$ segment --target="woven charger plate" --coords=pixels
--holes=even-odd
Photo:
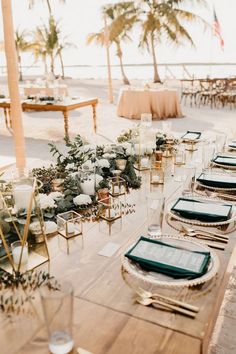
[[[147,271],[141,268],[138,264],[133,261],[122,255],[121,259],[122,265],[126,272],[137,280],[139,280],[150,285],[153,285],[164,288],[174,288],[193,287],[210,281],[217,274],[220,264],[219,259],[215,252],[207,246],[199,241],[194,241],[190,238],[186,237],[176,236],[163,235],[163,236],[152,237],[152,239],[157,239],[169,244],[177,246],[183,247],[192,251],[197,251],[210,252],[211,256],[211,260],[209,264],[207,272],[203,275],[197,278],[189,280],[185,278],[180,279],[176,279],[161,273],[155,272]],[[135,244],[129,246],[129,250],[130,248]]]
[[[225,169],[236,170],[236,166],[232,165],[226,165],[218,163],[214,161],[211,161],[211,162],[213,166],[217,166],[222,168]],[[227,153],[221,153],[221,156],[230,157],[234,157],[235,159],[235,155],[231,155]]]
[[[178,221],[192,225],[204,226],[209,227],[215,227],[219,226],[228,225],[235,221],[236,219],[236,208],[234,204],[229,201],[225,202],[217,200],[212,200],[214,199],[203,197],[205,198],[200,197],[196,197],[194,196],[189,198],[196,200],[209,202],[210,201],[213,203],[220,204],[218,203],[223,204],[221,203],[232,205],[232,212],[231,216],[228,220],[224,221],[213,222],[199,221],[200,220],[186,218],[178,215],[172,211],[171,210],[172,206],[175,204],[176,200],[173,203],[173,201],[168,205],[167,210],[168,215],[172,218]]]

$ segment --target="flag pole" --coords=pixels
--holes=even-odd
[[[14,31],[12,13],[12,9],[11,0],[1,0],[3,22],[4,36],[5,52],[7,64],[8,82],[8,87],[10,99],[11,107],[11,116],[15,149],[16,166],[21,174],[25,167],[25,144],[23,127],[22,118],[22,110],[20,98],[18,76],[18,66],[16,54],[14,35]]]
[[[105,14],[104,17],[104,22],[105,26],[104,29],[105,41],[106,51],[107,61],[108,79],[108,93],[109,103],[113,103],[113,93],[112,80],[111,71],[110,56],[110,52],[109,48],[110,44],[109,37],[109,30],[107,24],[107,19]]]

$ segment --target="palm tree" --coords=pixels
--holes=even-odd
[[[42,2],[46,2],[48,9],[50,17],[52,14],[52,9],[50,0],[41,0]],[[40,0],[28,0],[29,2],[29,8],[35,7],[34,6],[36,1],[37,2]],[[65,3],[65,0],[59,0],[59,2],[64,3]]]
[[[59,41],[59,35],[60,31],[59,27],[59,23],[54,20],[53,16],[50,16],[47,25],[45,24],[36,28],[35,32],[33,32],[34,39],[33,43],[36,60],[40,55],[44,61],[45,69],[47,71],[47,65],[46,60],[49,56],[50,62],[51,72],[55,77],[55,59],[58,47]]]
[[[62,79],[66,78],[65,77],[64,67],[64,63],[62,53],[65,49],[68,49],[73,47],[75,48],[76,46],[72,43],[67,41],[67,37],[62,38],[64,39],[59,39],[58,48],[57,46],[56,56],[58,56],[60,63],[61,67]]]
[[[146,47],[151,54],[153,59],[154,75],[154,82],[161,82],[157,67],[156,48],[158,44],[160,44],[163,39],[167,42],[171,42],[180,45],[186,41],[193,45],[194,44],[190,34],[184,26],[184,22],[198,21],[206,25],[206,22],[200,17],[189,11],[184,10],[180,5],[189,2],[192,6],[194,2],[201,4],[205,4],[205,0],[141,0],[140,3],[143,10],[144,18],[142,22],[142,28],[143,32],[141,36],[140,47]]]
[[[122,77],[124,84],[129,84],[129,81],[124,71],[123,60],[123,54],[121,46],[122,41],[132,40],[129,36],[129,32],[133,29],[134,24],[138,21],[138,14],[133,1],[123,2],[125,1],[114,4],[108,5],[102,8],[102,14],[107,17],[110,21],[108,28],[108,45],[115,44],[116,48],[116,55],[118,56],[121,70]],[[107,40],[106,35],[106,30],[104,27],[99,33],[90,33],[87,39],[87,43],[89,44],[94,41],[97,44],[102,46],[106,45]]]
[[[15,45],[16,49],[17,57],[19,68],[19,80],[21,81],[23,80],[22,71],[22,67],[21,52],[23,52],[31,50],[32,46],[32,45],[29,40],[29,35],[31,34],[27,31],[26,30],[20,31],[19,28],[15,31]]]

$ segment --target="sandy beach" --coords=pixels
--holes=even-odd
[[[122,82],[118,80],[113,80],[114,100],[114,104],[108,103],[108,99],[107,84],[106,80],[97,80],[89,79],[85,80],[67,79],[62,82],[67,85],[70,96],[75,96],[81,98],[98,97],[99,103],[97,107],[97,123],[98,129],[97,134],[94,134],[92,126],[92,114],[91,107],[86,107],[70,112],[69,117],[69,125],[70,137],[72,138],[79,134],[87,138],[90,142],[103,143],[115,140],[121,131],[133,126],[139,120],[132,120],[118,117],[116,113],[119,91],[122,86]],[[26,143],[26,155],[28,159],[40,159],[47,160],[51,159],[47,143],[53,140],[63,145],[64,128],[63,117],[60,112],[38,112],[30,111],[23,113],[23,120]],[[198,108],[194,106],[186,105],[182,103],[181,106],[184,117],[169,119],[172,123],[172,130],[175,132],[184,132],[188,130],[212,131],[225,132],[230,136],[233,132],[232,127],[235,127],[235,111],[228,108],[212,109],[208,106]],[[6,128],[4,119],[3,110],[1,110],[0,117],[0,159],[6,161],[14,162],[14,149],[12,136]],[[180,97],[180,84],[176,81],[169,81],[164,84],[170,87],[178,88]],[[162,125],[162,121],[153,121],[153,128],[161,129]],[[3,92],[6,85],[6,81],[3,77],[1,80],[1,88]],[[141,86],[141,81],[136,80],[131,82],[132,85]]]

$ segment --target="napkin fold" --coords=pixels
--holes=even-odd
[[[206,273],[211,257],[209,252],[192,251],[184,247],[181,247],[169,244],[159,240],[154,240],[141,236],[137,242],[124,256],[139,264],[143,269],[164,274],[176,279],[185,278],[193,279],[201,276]]]
[[[229,219],[231,215],[232,209],[232,205],[229,204],[217,203],[209,201],[204,201],[185,198],[179,198],[176,202],[171,209],[172,212],[183,217],[187,219],[192,219],[201,221],[212,222],[216,222],[225,221]]]

